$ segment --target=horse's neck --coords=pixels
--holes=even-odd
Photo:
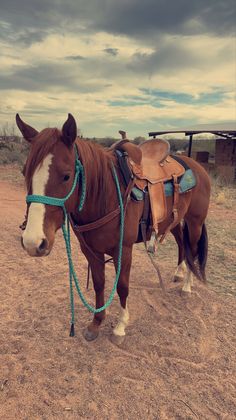
[[[116,188],[112,172],[112,156],[104,150],[96,145],[85,142],[81,145],[80,141],[78,145],[82,162],[85,170],[86,186],[86,196],[82,212],[76,214],[76,218],[79,223],[82,224],[88,223],[99,219],[118,207],[118,201]]]

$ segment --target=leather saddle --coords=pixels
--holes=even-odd
[[[183,175],[184,171],[183,166],[169,155],[170,151],[170,146],[168,142],[164,140],[160,139],[154,139],[143,142],[139,147],[141,149],[142,155],[141,163],[138,164],[130,160],[134,174],[140,179],[146,179],[149,183],[154,184],[167,181],[172,179],[173,175],[179,176]]]
[[[170,146],[168,142],[162,139],[154,139],[148,140],[137,146],[126,139],[126,133],[122,131],[120,133],[123,139],[114,146],[117,149],[121,149],[128,153],[128,161],[133,173],[135,177],[135,185],[143,191],[148,189],[151,211],[152,226],[155,232],[156,240],[158,236],[158,225],[167,218],[167,209],[164,182],[171,180],[173,181],[174,189],[173,210],[173,220],[164,235],[174,226],[178,215],[177,210],[179,190],[178,178],[184,174],[185,168],[178,162],[169,155],[170,151]]]

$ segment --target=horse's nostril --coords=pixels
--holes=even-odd
[[[38,251],[41,253],[46,250],[48,245],[48,241],[45,239],[44,238],[38,248]]]

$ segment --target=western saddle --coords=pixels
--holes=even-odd
[[[154,238],[152,238],[152,251],[155,251],[159,234],[158,229],[159,224],[167,218],[167,209],[164,182],[172,180],[174,189],[173,200],[173,219],[160,240],[161,242],[166,235],[174,226],[178,218],[178,209],[179,187],[178,178],[184,174],[185,169],[182,165],[169,155],[170,151],[170,146],[168,142],[162,139],[154,139],[148,140],[137,146],[133,144],[126,139],[126,133],[123,131],[119,131],[123,139],[115,145],[115,149],[122,150],[128,153],[128,161],[134,176],[135,184],[140,190],[148,192],[148,201],[150,202],[151,212],[152,227],[154,231]],[[146,242],[146,233],[142,232],[144,237],[144,242]],[[147,220],[147,214],[142,217]],[[148,205],[148,214],[149,212],[149,203]],[[145,205],[144,212],[145,214]]]

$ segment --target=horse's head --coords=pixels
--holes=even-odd
[[[45,196],[60,198],[66,197],[72,188],[75,174],[75,151],[73,146],[77,135],[77,131],[75,119],[70,113],[67,120],[64,124],[61,131],[55,128],[47,128],[39,132],[22,121],[17,113],[16,118],[17,124],[24,138],[31,144],[30,151],[25,168],[25,177],[28,193],[28,195]],[[27,224],[22,237],[22,245],[29,255],[34,256],[39,256],[48,255],[52,248],[54,241],[56,231],[62,226],[64,215],[62,208],[45,204],[38,202],[29,202],[28,207]],[[75,193],[66,201],[65,206],[68,212],[73,211],[76,204]]]

